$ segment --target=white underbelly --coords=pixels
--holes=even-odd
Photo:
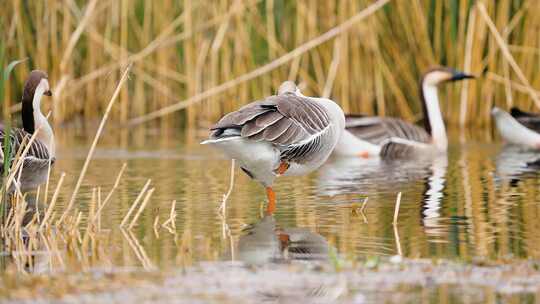
[[[380,155],[381,147],[366,141],[362,140],[355,136],[351,132],[344,130],[334,150],[334,154],[340,156],[356,156],[373,157],[377,157]]]
[[[279,150],[274,147],[270,143],[262,141],[258,142],[243,138],[236,137],[227,140],[211,143],[219,148],[229,157],[236,160],[239,164],[239,166],[248,171],[254,179],[266,186],[271,186],[276,176],[274,170],[278,168],[280,155]]]
[[[508,143],[525,146],[535,149],[540,149],[540,134],[535,132],[516,122],[511,122],[511,123],[503,121],[504,122],[498,122],[497,126],[503,139],[507,141]]]

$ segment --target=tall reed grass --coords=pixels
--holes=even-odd
[[[126,66],[129,60],[134,62],[133,76],[120,95],[120,105],[111,113],[113,120],[123,122],[166,107],[202,93],[256,69],[345,22],[374,2],[370,0],[304,1],[266,0],[172,1],[115,0],[63,1],[23,1],[7,0],[0,14],[0,47],[5,49],[4,59],[28,58],[30,62],[17,68],[15,78],[6,89],[3,111],[16,111],[22,84],[29,70],[39,68],[48,71],[56,90],[52,110],[54,122],[64,122],[80,116],[95,120],[103,111],[118,79],[116,71]],[[508,62],[487,23],[477,10],[481,2],[530,86],[540,88],[540,79],[537,75],[540,51],[537,29],[540,24],[540,7],[535,0],[512,1],[464,0],[433,1],[429,0],[398,1],[394,0],[338,36],[249,81],[240,83],[192,104],[183,112],[161,118],[162,124],[167,125],[172,118],[189,126],[204,125],[247,102],[273,93],[283,80],[292,79],[302,83],[307,94],[328,95],[341,104],[345,111],[384,115],[396,115],[415,122],[420,117],[417,84],[420,73],[432,65],[445,65],[468,70],[483,77],[468,84],[465,93],[460,93],[461,84],[444,91],[444,113],[449,123],[483,125],[489,122],[489,111],[493,103],[505,107],[517,105],[530,110],[533,106],[530,90]],[[526,86],[525,95],[520,91],[512,81]]]

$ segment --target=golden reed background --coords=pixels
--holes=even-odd
[[[353,17],[375,1],[359,0],[316,1],[254,0],[149,1],[137,0],[43,0],[33,1],[7,0],[0,12],[0,53],[3,66],[12,60],[30,58],[18,66],[8,85],[3,108],[5,112],[16,112],[22,84],[29,70],[36,68],[48,71],[55,92],[51,109],[54,122],[65,122],[77,117],[92,119],[100,115],[128,61],[134,61],[132,75],[112,116],[115,121],[124,122],[197,95],[263,66]],[[330,95],[346,111],[400,116],[412,121],[420,119],[417,83],[421,72],[431,66],[440,64],[470,71],[481,77],[461,91],[462,83],[444,90],[444,112],[449,123],[484,125],[490,121],[489,111],[494,103],[507,109],[512,103],[531,110],[538,93],[531,88],[539,86],[540,6],[536,0],[511,1],[433,0],[391,0],[383,7],[348,30],[271,71],[195,103],[179,114],[170,115],[161,120],[164,125],[173,118],[190,126],[206,125],[225,113],[253,100],[273,93],[283,80],[292,79],[302,84],[308,95]],[[495,27],[501,39],[497,42],[494,32]]]

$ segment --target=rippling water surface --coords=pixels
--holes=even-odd
[[[226,217],[222,218],[217,211],[223,196],[227,191],[230,175],[230,162],[220,152],[198,144],[206,132],[199,135],[173,130],[166,132],[139,130],[110,135],[101,141],[84,182],[76,208],[88,213],[88,202],[92,195],[92,187],[100,186],[104,194],[109,191],[123,163],[127,162],[127,169],[113,198],[104,210],[101,226],[117,227],[146,181],[151,178],[155,192],[133,231],[135,244],[117,229],[111,229],[108,236],[113,254],[112,264],[120,266],[138,266],[142,255],[130,249],[134,245],[157,267],[179,266],[196,261],[249,258],[251,250],[270,259],[324,257],[327,248],[333,248],[341,256],[354,259],[370,256],[402,254],[414,258],[444,258],[468,260],[478,258],[490,260],[540,258],[539,204],[540,200],[540,179],[534,168],[527,167],[526,163],[540,157],[534,153],[503,145],[484,133],[453,134],[448,155],[428,161],[413,161],[385,162],[360,158],[344,159],[331,158],[319,171],[303,177],[282,177],[275,186],[279,206],[273,218],[261,219],[265,201],[263,188],[236,169],[234,188],[228,202]],[[84,160],[92,136],[70,134],[60,131],[58,160],[53,173],[53,182],[64,171],[67,175],[59,207],[67,201]],[[172,200],[176,200],[176,229],[171,233],[165,229],[153,230],[154,223],[161,223],[168,219]],[[392,226],[396,197],[400,191],[402,196],[397,229]],[[365,197],[369,200],[363,213],[359,211]]]

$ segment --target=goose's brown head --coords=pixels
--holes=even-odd
[[[33,70],[28,77],[25,83],[22,96],[22,107],[21,116],[22,114],[23,127],[25,131],[31,134],[35,131],[34,110],[39,110],[40,105],[41,97],[33,101],[36,93],[48,96],[52,96],[52,92],[50,90],[47,73],[39,70]]]
[[[47,96],[53,96],[49,86],[48,79],[48,75],[44,72],[40,70],[32,70],[25,83],[23,93],[23,101],[28,100],[32,101],[36,90],[39,85],[43,86],[44,92],[43,94]]]

